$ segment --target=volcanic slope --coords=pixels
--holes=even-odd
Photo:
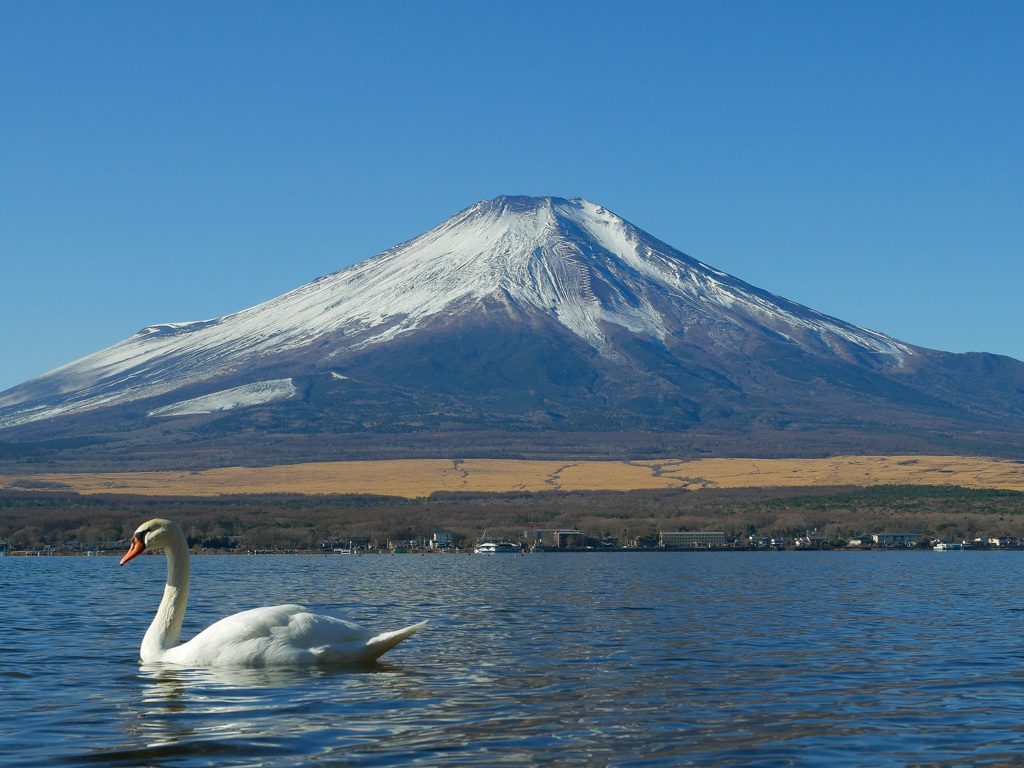
[[[1024,442],[1024,363],[988,354],[957,355],[929,350],[829,317],[745,283],[684,255],[603,208],[581,199],[501,197],[478,203],[407,243],[247,310],[209,321],[149,326],[123,342],[0,394],[0,457],[128,455],[173,463],[271,463],[313,459],[442,455],[493,456],[569,454],[612,457],[690,453],[797,455],[843,452],[960,452],[1016,454]]]

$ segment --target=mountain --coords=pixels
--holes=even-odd
[[[270,462],[313,458],[408,455],[649,455],[702,452],[765,455],[884,450],[1016,453],[1024,444],[1024,362],[988,354],[959,355],[924,349],[825,315],[764,291],[691,258],[585,199],[502,197],[471,206],[419,237],[255,307],[214,320],[149,326],[126,340],[0,394],[0,456],[105,456],[169,463]]]

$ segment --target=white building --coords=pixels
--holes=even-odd
[[[922,533],[918,532],[910,532],[906,533],[875,533],[871,535],[871,538],[876,545],[888,547],[915,546],[922,538]]]
[[[796,539],[795,543],[798,548],[821,548],[827,545],[826,537],[820,531],[807,531],[805,535]]]

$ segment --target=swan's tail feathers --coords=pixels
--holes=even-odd
[[[370,661],[375,660],[423,627],[429,622],[423,621],[398,630],[382,633],[368,640],[366,646],[367,653],[366,657],[366,661]]]

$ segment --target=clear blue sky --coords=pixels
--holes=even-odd
[[[411,238],[478,200],[505,193],[588,198],[711,266],[821,311],[919,345],[952,351],[989,351],[1024,359],[1024,2],[1010,2],[406,2],[44,2],[9,0],[0,5],[0,391],[123,339],[149,324],[214,318],[259,303]]]

